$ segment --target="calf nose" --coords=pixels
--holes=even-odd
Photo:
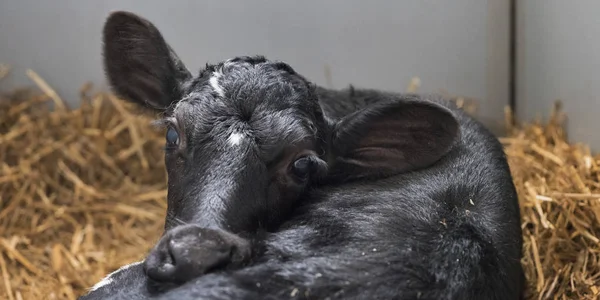
[[[146,259],[144,267],[147,275],[154,281],[180,283],[185,282],[207,273],[214,269],[227,264],[237,264],[242,262],[250,256],[250,244],[244,239],[223,230],[203,228],[197,225],[182,225],[168,230]]]

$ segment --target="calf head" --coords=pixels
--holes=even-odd
[[[165,226],[167,231],[181,224],[194,224],[200,228],[223,229],[232,233],[251,232],[261,226],[276,225],[283,220],[311,184],[320,179],[331,169],[332,178],[351,178],[389,174],[427,166],[443,156],[450,148],[458,133],[457,122],[448,110],[432,103],[408,98],[363,109],[335,122],[328,121],[323,114],[313,85],[283,62],[270,61],[261,56],[239,57],[205,67],[196,75],[192,74],[166,42],[157,28],[147,20],[128,12],[113,12],[106,21],[103,34],[105,71],[113,90],[124,99],[161,113],[159,123],[166,126],[165,162],[168,176],[168,212]],[[174,233],[183,241],[187,235],[197,236],[197,232],[188,228]]]
[[[323,159],[325,140],[319,129],[324,128],[324,121],[318,101],[309,83],[285,63],[268,61],[262,57],[239,57],[214,65],[208,65],[195,76],[191,74],[154,26],[146,20],[127,12],[115,12],[110,15],[104,27],[104,62],[108,80],[116,93],[126,99],[159,112],[162,116],[158,122],[166,126],[165,160],[168,177],[168,208],[167,229],[179,223],[195,223],[205,227],[223,228],[235,232],[251,230],[260,224],[267,225],[281,218],[313,179],[325,171],[326,165]]]

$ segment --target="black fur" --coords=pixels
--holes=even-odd
[[[80,299],[452,299],[520,299],[524,278],[520,263],[522,241],[517,196],[501,145],[488,130],[449,102],[436,96],[403,95],[372,90],[354,89],[334,91],[312,86],[289,66],[260,57],[241,57],[209,67],[196,78],[180,75],[174,89],[154,89],[162,92],[152,99],[169,99],[154,102],[132,91],[142,87],[137,81],[113,83],[115,90],[127,99],[140,103],[149,103],[169,116],[177,116],[184,134],[176,152],[166,154],[169,177],[169,213],[165,235],[149,257],[171,257],[145,267],[146,274],[172,264],[180,272],[164,272],[152,277],[160,283],[197,278],[159,293],[150,293],[148,286],[156,287],[157,282],[147,282],[143,263],[111,276],[113,282],[90,293]],[[177,254],[169,241],[187,243],[190,249],[203,242],[190,238],[209,229],[217,234],[215,239],[229,245],[234,257],[252,249],[251,259],[232,267],[220,268],[224,261],[199,266],[199,258],[214,259],[222,250],[194,255]],[[288,170],[284,146],[291,146],[298,152],[309,150],[316,162],[327,162],[328,174],[294,185],[271,180],[274,170]],[[159,44],[154,56],[173,61],[172,52],[153,27],[150,31],[138,28],[129,36]],[[232,151],[221,143],[231,127],[247,132],[252,139],[241,152]],[[149,61],[159,66],[150,82],[156,87],[165,85],[164,79],[184,64]],[[127,42],[105,34],[106,64],[129,64],[122,53],[110,52],[111,45]],[[129,13],[114,13],[105,27],[128,28],[124,19],[129,18],[133,24],[150,24]],[[202,202],[215,196],[208,193],[234,189],[222,200],[226,205],[207,206]],[[214,89],[209,82],[213,72],[219,72],[222,90]],[[112,73],[107,67],[114,81],[139,77]],[[114,67],[139,76],[136,67]],[[173,104],[190,94],[194,97],[174,108]],[[199,272],[186,270],[191,264],[197,270],[213,270]],[[192,232],[178,238],[177,232]],[[243,155],[244,160],[236,160],[234,155]],[[291,180],[288,173],[280,178]]]

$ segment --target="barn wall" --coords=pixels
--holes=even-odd
[[[97,87],[104,88],[105,84],[101,67],[100,32],[104,19],[111,10],[128,10],[138,13],[155,23],[189,66],[194,70],[209,62],[214,62],[237,55],[262,54],[274,59],[284,60],[315,82],[328,86],[324,69],[330,67],[333,87],[341,88],[351,83],[360,86],[400,91],[405,91],[412,76],[420,76],[422,83],[421,92],[444,92],[474,98],[481,102],[480,115],[491,128],[501,125],[503,108],[508,102],[508,1],[455,0],[447,3],[433,0],[423,1],[361,1],[357,0],[253,1],[234,0],[228,1],[191,1],[124,0],[86,1],[67,0],[47,1],[20,0],[0,2],[0,62],[12,65],[14,69],[12,76],[0,84],[2,88],[31,84],[24,72],[31,67],[50,83],[71,104],[77,103],[77,91],[85,81],[93,81]]]
[[[598,121],[600,113],[600,21],[598,14],[600,10],[600,1],[588,0],[573,1],[550,0],[531,0],[527,1],[518,1],[517,36],[518,44],[517,109],[519,117],[523,119],[529,119],[539,116],[546,118],[554,101],[561,100],[568,115],[568,133],[571,141],[589,143],[595,151],[600,150],[600,138]]]

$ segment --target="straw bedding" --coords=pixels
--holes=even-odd
[[[149,126],[152,116],[140,115],[129,105],[106,93],[92,93],[88,85],[81,92],[81,107],[70,109],[43,80],[32,71],[27,72],[37,87],[1,92],[0,104],[0,299],[74,299],[109,272],[124,264],[141,259],[145,251],[155,243],[162,229],[166,204],[166,178],[162,156],[163,134]],[[597,299],[600,293],[600,155],[593,156],[586,145],[568,143],[563,128],[564,115],[556,106],[549,121],[514,125],[509,110],[506,115],[508,135],[502,138],[519,193],[522,210],[525,246],[523,262],[529,283],[527,299]],[[7,70],[0,68],[0,78]]]

